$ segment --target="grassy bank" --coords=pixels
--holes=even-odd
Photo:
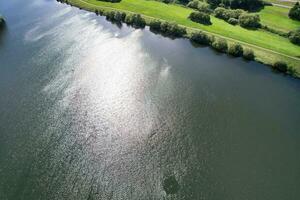
[[[142,14],[144,18],[148,21],[155,19],[170,21],[173,21],[182,26],[186,27],[189,35],[193,31],[198,30],[202,30],[218,37],[222,37],[227,39],[229,43],[238,41],[240,43],[245,47],[251,47],[255,52],[257,61],[267,64],[271,64],[278,60],[284,60],[300,74],[300,59],[295,57],[300,56],[300,47],[290,43],[288,39],[262,30],[249,30],[242,28],[239,26],[233,26],[223,21],[212,16],[211,19],[213,25],[208,26],[199,24],[188,20],[188,16],[194,10],[177,5],[165,4],[157,1],[135,0],[124,0],[119,3],[111,3],[94,0],[69,0],[68,2],[75,6],[95,12],[95,9],[116,10],[123,11],[129,13],[137,13]]]
[[[265,6],[265,8],[259,12],[262,24],[266,25],[275,29],[277,29],[284,32],[288,32],[296,29],[300,27],[300,21],[293,20],[288,17],[288,15],[289,9],[287,8],[272,6]]]

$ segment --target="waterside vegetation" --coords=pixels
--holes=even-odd
[[[193,42],[205,45],[209,45],[221,52],[227,53],[233,56],[242,56],[246,59],[253,60],[272,66],[279,61],[284,61],[287,65],[288,70],[285,72],[296,76],[300,76],[300,47],[294,44],[289,41],[289,35],[283,37],[278,34],[267,31],[260,27],[260,16],[240,9],[234,10],[227,8],[223,8],[230,11],[229,18],[223,19],[218,19],[215,15],[213,9],[210,7],[205,11],[197,9],[193,9],[175,4],[167,4],[156,1],[135,0],[123,0],[119,3],[110,3],[94,0],[65,0],[64,2],[96,13],[102,15],[107,16],[107,19],[116,23],[122,22],[137,28],[144,28],[147,24],[152,31],[172,37],[183,37],[188,38]],[[192,20],[191,18],[195,19],[191,13],[196,13],[196,20]],[[211,24],[205,22],[209,16]],[[190,7],[192,6],[190,1]]]

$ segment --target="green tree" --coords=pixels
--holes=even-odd
[[[243,55],[243,48],[240,44],[236,43],[232,44],[231,44],[228,49],[228,54],[230,54],[230,55],[238,57]]]
[[[242,27],[247,28],[253,29],[260,28],[261,24],[260,23],[260,19],[259,15],[253,14],[249,14],[246,13],[242,14],[239,18],[239,23]]]
[[[290,32],[289,37],[290,41],[295,44],[300,45],[300,29]]]
[[[189,16],[190,19],[195,22],[208,25],[209,25],[213,24],[211,23],[209,14],[202,12],[192,12]]]
[[[212,47],[218,51],[222,52],[226,53],[224,52],[227,52],[228,48],[228,45],[226,40],[225,39],[221,39],[221,38],[216,40],[212,43]]]
[[[300,20],[300,6],[299,2],[295,2],[297,3],[294,5],[295,6],[291,8],[289,12],[289,16],[291,19]]]

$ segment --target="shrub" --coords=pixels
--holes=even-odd
[[[216,17],[224,20],[228,22],[229,22],[230,17],[231,18],[238,19],[244,12],[243,10],[239,9],[233,10],[220,7],[219,7],[215,9],[214,13]]]
[[[201,12],[192,12],[189,17],[192,21],[203,24],[209,25],[211,24],[210,17],[207,13]]]
[[[289,40],[293,43],[297,45],[300,45],[300,29],[298,29],[298,30],[290,32],[289,36]]]
[[[110,21],[114,21],[115,11],[106,11],[104,15],[106,16],[106,19]]]
[[[295,6],[291,8],[289,12],[289,16],[291,19],[300,20],[300,6],[299,2],[295,2],[297,3],[294,5]]]
[[[201,12],[208,13],[208,14],[212,12],[211,8],[210,10],[210,5],[204,2],[199,2],[197,8],[196,9]]]
[[[149,27],[150,25],[150,30],[152,30],[159,31],[161,26],[161,21],[157,20],[154,20],[150,21]]]
[[[228,46],[227,41],[224,39],[219,39],[215,40],[212,44],[212,47],[218,51],[223,52],[227,52]]]
[[[264,4],[262,0],[207,0],[207,1],[211,6],[216,7],[221,5],[222,3],[224,6],[225,7],[229,7],[235,9],[240,8],[246,10],[255,10],[264,6]]]
[[[231,44],[228,49],[228,54],[230,54],[230,55],[238,57],[243,55],[243,48],[240,44],[236,43],[232,44]]]
[[[172,36],[179,37],[181,37],[186,34],[186,29],[177,25],[176,23],[162,22],[161,24],[160,31],[165,34]]]
[[[189,7],[194,9],[198,9],[199,1],[200,0],[194,0],[190,1],[187,5],[187,7]]]
[[[226,21],[231,17],[228,15],[227,9],[220,7],[216,8],[214,11],[215,17],[222,19]]]
[[[241,9],[233,9],[235,10],[230,10],[230,17],[233,18],[238,19],[244,12],[245,14],[245,11]]]
[[[146,26],[146,22],[144,18],[142,18],[140,14],[135,14],[131,15],[126,15],[125,20],[124,18],[125,23],[126,23],[133,26],[137,28],[144,28]]]
[[[247,28],[255,29],[260,27],[261,25],[260,23],[260,19],[259,15],[249,14],[243,13],[245,14],[240,15],[239,19],[239,23],[242,27]]]
[[[199,44],[208,45],[212,43],[213,41],[212,37],[209,36],[203,32],[199,31],[197,32],[193,32],[191,35],[191,36],[190,40],[194,42]]]
[[[253,50],[248,48],[247,48],[245,49],[244,49],[243,53],[243,57],[247,60],[254,60],[255,56]]]
[[[282,72],[286,73],[288,69],[288,67],[286,63],[282,61],[275,61],[277,62],[273,63],[273,68],[281,72]]]
[[[181,37],[186,34],[186,29],[177,25],[178,24],[167,22],[162,22],[158,20],[154,20],[150,22],[149,27],[150,25],[150,30],[162,33],[166,35],[177,37]]]
[[[231,17],[228,21],[229,24],[236,25],[239,23],[238,19],[232,18]]]

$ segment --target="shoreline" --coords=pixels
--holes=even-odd
[[[250,49],[254,51],[255,57],[254,61],[261,63],[270,67],[274,69],[274,61],[283,61],[287,63],[288,67],[287,71],[282,73],[289,75],[296,78],[300,78],[300,58],[287,55],[268,49],[241,41],[214,33],[200,29],[196,28],[189,27],[175,23],[180,27],[186,29],[186,34],[176,38],[185,38],[191,40],[192,33],[201,32],[205,34],[210,37],[217,39],[225,39],[229,45],[236,44],[240,44],[245,49]],[[85,1],[79,0],[57,0],[57,2],[66,4],[91,12],[105,16],[104,12],[111,12],[115,11],[117,12],[121,12],[132,15],[132,14],[140,14],[127,10],[119,9],[111,7],[106,6],[102,6],[91,4]],[[166,20],[165,20],[145,15],[141,14],[140,15],[144,18],[146,22],[146,26],[149,26],[151,21],[156,21],[158,20],[162,22],[171,22]],[[209,44],[205,46],[213,47]],[[170,36],[162,34],[167,37],[171,37]],[[84,2],[85,6],[81,4]],[[97,13],[101,11],[102,14]],[[227,53],[226,51],[222,53]]]

